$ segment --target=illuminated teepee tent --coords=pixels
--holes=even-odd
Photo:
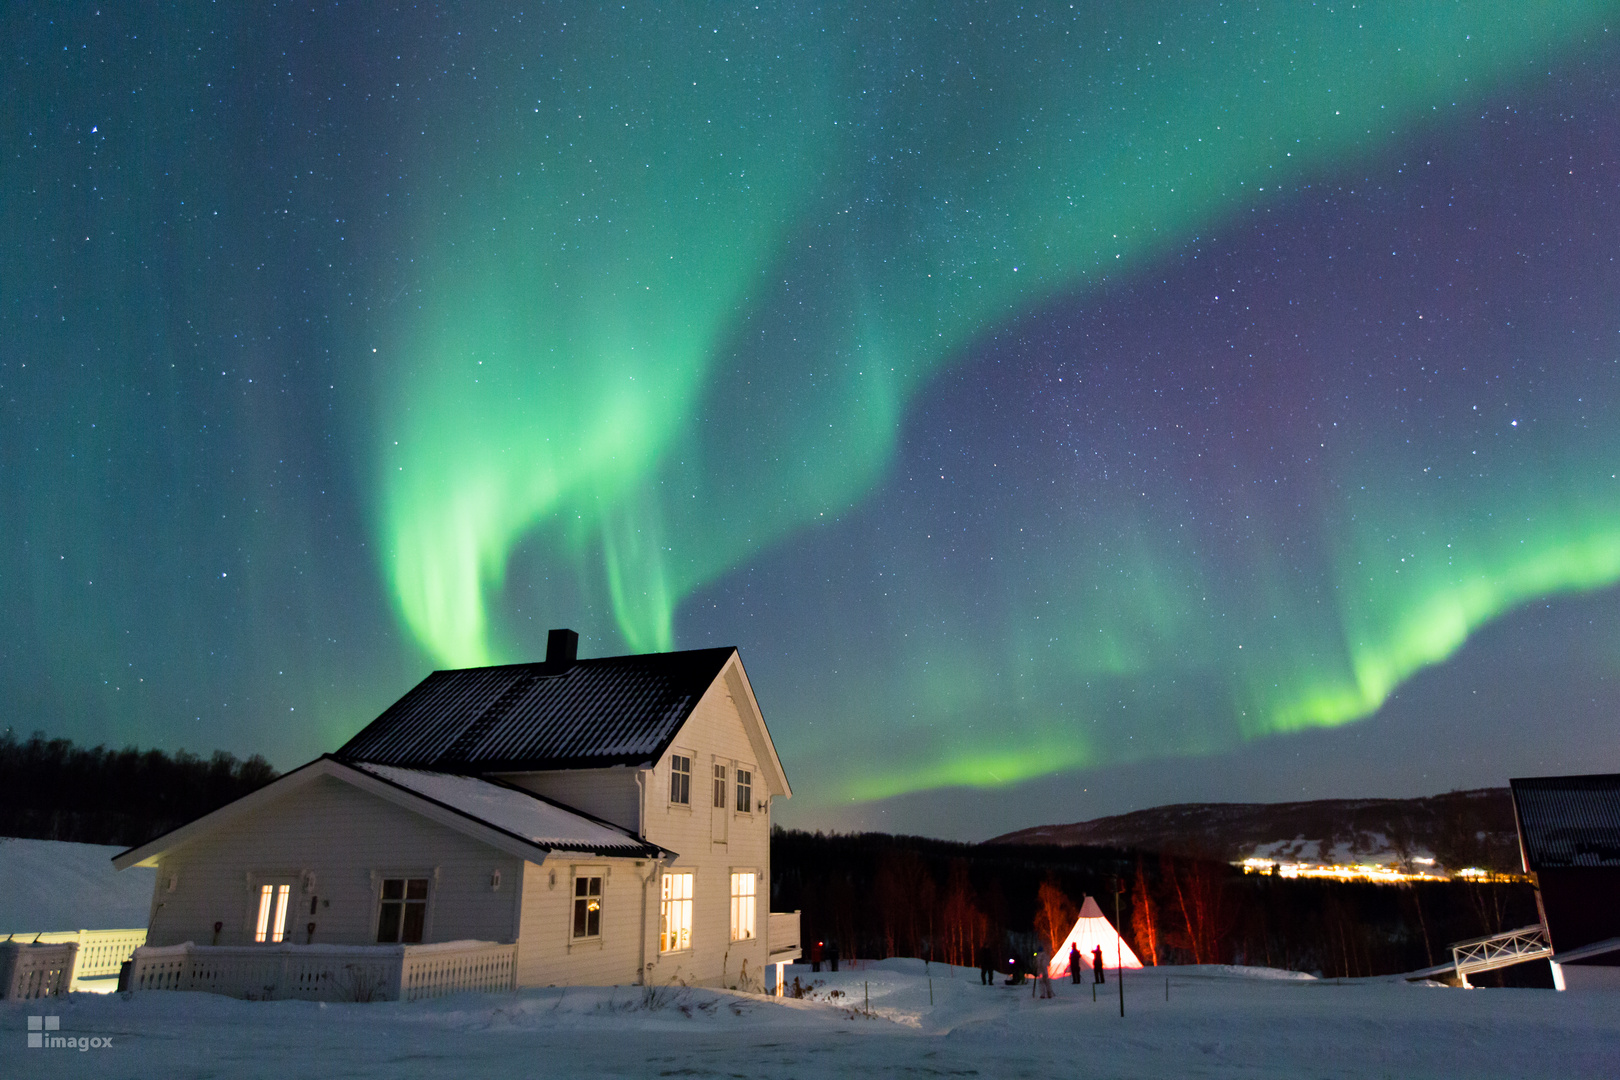
[[[1075,924],[1055,953],[1049,965],[1048,974],[1055,978],[1068,973],[1070,945],[1077,945],[1084,966],[1089,969],[1092,963],[1093,949],[1101,947],[1104,966],[1108,969],[1123,968],[1138,969],[1144,966],[1129,945],[1125,943],[1092,897],[1087,895]]]

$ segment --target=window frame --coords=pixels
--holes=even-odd
[[[691,787],[693,755],[688,751],[675,750],[670,753],[670,774],[669,805],[691,809]]]
[[[695,901],[695,874],[692,869],[664,870],[661,879],[659,929],[659,955],[690,951],[693,946],[693,908]],[[672,929],[672,915],[683,916],[679,929]],[[682,878],[685,884],[685,896],[678,895],[681,889],[676,885]]]
[[[391,870],[373,872],[373,904],[372,943],[382,945],[394,944],[405,945],[427,943],[431,936],[431,916],[437,889],[437,874],[431,871],[413,870],[404,871]],[[392,940],[382,940],[385,904],[399,904],[399,918]],[[420,938],[414,941],[405,939],[411,905],[421,912]],[[392,898],[387,896],[389,882],[402,882],[400,897]],[[424,887],[422,897],[411,897],[411,883],[422,882]]]
[[[571,946],[602,941],[602,913],[605,902],[605,884],[607,876],[604,870],[594,867],[573,869],[572,877],[574,884],[570,897],[569,940]],[[586,918],[585,932],[580,933],[580,918],[583,913]],[[590,918],[594,914],[596,925],[594,934],[590,929]],[[598,904],[593,912],[589,908],[589,901],[594,898]],[[596,884],[596,892],[592,895],[588,890],[591,882]],[[580,888],[583,883],[588,891],[581,893]],[[585,910],[580,909],[583,901]]]
[[[713,809],[724,811],[727,810],[728,764],[721,761],[715,761],[712,766],[713,772],[713,790],[712,795]]]
[[[759,872],[752,868],[734,868],[730,871],[730,942],[743,942],[756,940],[758,936],[757,904]],[[746,921],[746,933],[742,933],[744,921]]]
[[[739,765],[734,769],[736,793],[735,804],[735,812],[740,815],[746,815],[751,816],[753,812],[753,779],[754,771],[752,767],[744,768]]]

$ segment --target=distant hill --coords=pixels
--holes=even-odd
[[[1078,823],[1037,826],[998,836],[990,844],[1088,845],[1204,855],[1231,862],[1251,857],[1307,862],[1338,863],[1401,861],[1429,857],[1450,871],[1472,866],[1511,872],[1521,870],[1510,792],[1507,788],[1488,788],[1410,799],[1343,799],[1270,804],[1248,803],[1176,804]]]
[[[30,839],[0,838],[0,936],[84,929],[128,929],[148,926],[157,871],[148,867],[115,871],[110,859],[124,849],[117,845],[106,846]]]

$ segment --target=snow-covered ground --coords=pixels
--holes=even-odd
[[[88,929],[127,929],[147,926],[156,870],[135,868],[118,873],[109,861],[122,847],[0,837],[0,940],[9,934]]]
[[[661,990],[651,1002],[640,988],[576,988],[475,995],[412,1004],[324,1005],[296,1002],[253,1003],[196,994],[78,995],[57,1003],[0,1003],[0,1076],[128,1077],[458,1077],[604,1076],[845,1077],[1368,1077],[1620,1077],[1620,994],[1509,990],[1460,990],[1376,980],[1335,982],[1261,969],[1207,968],[1146,969],[1126,976],[1126,1017],[1120,1019],[1116,986],[1110,981],[1093,1003],[1091,987],[1056,983],[1057,999],[1036,1001],[1025,987],[982,987],[975,971],[894,959],[819,977],[815,1000],[778,1001],[709,990]],[[58,1015],[57,1038],[111,1039],[111,1045],[82,1051],[26,1048],[27,1018]]]

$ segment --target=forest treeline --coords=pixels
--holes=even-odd
[[[9,730],[0,735],[0,834],[5,836],[127,846],[140,844],[264,785],[278,774],[266,759],[257,755],[242,760],[220,750],[205,758],[182,750],[171,754],[156,749],[81,747],[64,738],[48,739],[38,731],[24,742]]]
[[[1113,922],[1117,892],[1120,931],[1145,964],[1238,963],[1312,972],[1325,977],[1356,977],[1412,971],[1450,960],[1449,943],[1535,923],[1539,918],[1531,885],[1506,883],[1426,882],[1397,885],[1254,876],[1219,860],[1102,848],[960,843],[884,834],[829,835],[777,829],[772,842],[772,910],[800,910],[802,941],[836,941],[842,956],[911,956],[971,966],[980,944],[1029,955],[1040,945],[1054,950],[1069,930],[1086,895],[1092,895]],[[1552,985],[1545,965],[1523,965],[1474,980],[1515,985]]]

